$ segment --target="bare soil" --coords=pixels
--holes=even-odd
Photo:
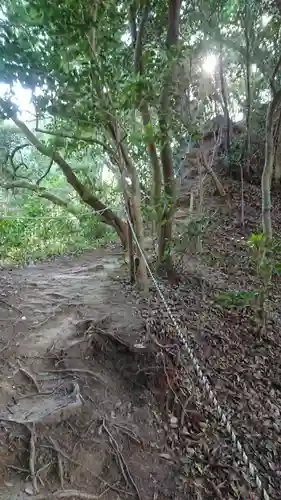
[[[0,430],[0,499],[24,499],[39,493],[43,499],[56,490],[55,498],[154,499],[182,498],[180,492],[176,493],[176,481],[179,465],[167,452],[166,434],[159,405],[142,369],[152,355],[139,343],[144,331],[144,322],[138,313],[136,299],[126,297],[119,284],[117,276],[120,271],[120,254],[109,251],[88,252],[79,258],[60,258],[53,262],[40,263],[20,269],[2,270],[0,277],[1,284],[0,311],[1,336],[0,341],[0,416],[2,420]]]

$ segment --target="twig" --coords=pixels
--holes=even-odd
[[[102,426],[109,436],[110,442],[111,445],[117,456],[119,465],[124,479],[126,484],[128,485],[128,480],[125,469],[124,470],[124,465],[123,461],[120,456],[120,452],[117,443],[103,422],[103,424]]]
[[[8,465],[6,466],[9,470],[10,469],[21,472],[29,474],[31,472],[27,469],[23,468],[12,465]]]
[[[114,485],[112,485],[88,468],[83,464],[71,458],[67,453],[62,450],[56,440],[54,440],[50,435],[48,438],[52,445],[52,448],[58,453],[59,453],[66,459],[75,465],[80,467],[85,471],[89,472],[92,476],[104,483],[107,487],[107,488],[119,493],[129,494],[128,492],[122,489],[118,488]],[[38,500],[36,499],[39,497],[34,497],[34,500]],[[47,500],[45,496],[43,500]]]
[[[39,393],[40,393],[40,389],[36,380],[34,376],[30,373],[20,364],[19,359],[17,362],[19,366],[19,371],[23,374],[30,380],[31,380],[34,385]]]
[[[160,366],[147,366],[142,368],[141,368],[136,372],[136,376],[143,372],[147,375],[155,372],[160,370]]]
[[[31,329],[35,329],[39,328],[55,317],[57,313],[60,308],[68,303],[67,301],[63,301],[57,305],[53,310],[52,314],[48,316],[38,323],[35,324],[31,326]]]
[[[132,439],[135,442],[140,445],[142,445],[142,441],[141,440],[135,433],[135,432],[125,426],[123,426],[119,424],[114,423],[113,425],[118,428],[122,432]]]
[[[61,456],[60,452],[57,452],[58,463],[58,467],[60,483],[62,489],[64,489],[64,472],[62,456]]]
[[[40,392],[25,394],[21,396],[17,397],[17,401],[22,400],[28,398],[37,397],[42,396],[40,397],[46,396],[53,395],[55,391],[53,389],[52,391],[46,392]]]
[[[96,495],[72,489],[66,490],[58,490],[50,494],[42,494],[31,497],[31,500],[53,500],[66,498],[67,499],[70,497],[74,497],[79,498],[82,500],[95,500],[99,499],[107,492],[109,488],[106,488],[100,495]]]
[[[224,500],[224,498],[220,490],[219,489],[212,480],[209,479],[207,480],[210,486],[211,486],[213,490],[216,494],[219,499],[220,500]]]
[[[44,470],[48,468],[52,465],[53,465],[54,461],[53,463],[52,461],[48,463],[43,466],[39,469],[37,470],[36,475],[40,482],[43,487],[45,487],[45,486],[44,482],[40,476],[40,473],[44,471]]]
[[[92,327],[96,332],[97,333],[105,336],[117,342],[118,342],[125,347],[130,349],[130,346],[119,337],[110,332],[108,332],[104,330],[99,327],[93,325]],[[93,333],[95,333],[94,331]]]
[[[21,314],[21,315],[23,314],[21,310],[15,306],[6,302],[6,301],[0,298],[0,302],[7,306],[7,307],[12,309]]]
[[[37,478],[35,470],[36,450],[35,444],[36,442],[35,424],[34,423],[30,429],[29,427],[30,433],[30,452],[29,465],[32,483],[34,492],[38,494]]]
[[[0,353],[1,353],[7,349],[10,344],[10,341],[8,341],[5,345],[5,346],[0,349]]]
[[[185,416],[187,416],[187,414],[186,409],[193,396],[193,393],[191,393],[186,399],[184,403],[182,404],[182,408],[180,420],[181,427],[183,427],[184,423]]]
[[[146,331],[150,340],[158,347],[161,349],[169,352],[169,349],[177,348],[175,349],[179,350],[179,346],[175,344],[168,344],[164,345],[159,342],[156,337],[156,336],[151,333],[151,330],[150,325],[148,319],[145,326],[146,330]]]
[[[102,427],[109,437],[110,443],[115,452],[117,456],[121,471],[124,477],[126,482],[130,481],[136,493],[138,500],[142,500],[137,486],[134,480],[122,454],[119,448],[119,446],[117,442],[107,427],[105,423],[105,420],[103,420],[102,425]]]
[[[78,373],[88,375],[95,379],[96,381],[101,383],[106,384],[106,381],[100,376],[94,373],[93,371],[86,369],[64,368],[66,369],[49,369],[45,371],[48,373]]]

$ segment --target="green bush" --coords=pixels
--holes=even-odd
[[[257,291],[226,291],[224,292],[220,292],[216,294],[214,298],[216,303],[227,309],[241,309],[252,306],[256,301],[259,294]]]
[[[94,214],[81,207],[81,218],[78,218],[59,207],[47,204],[35,197],[29,196],[22,207],[22,213],[20,217],[15,216],[13,211],[0,218],[0,264],[15,263],[22,263],[70,252],[78,252],[88,248],[94,248],[102,245],[114,238],[114,233],[106,225],[102,224]]]

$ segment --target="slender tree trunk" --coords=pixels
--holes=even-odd
[[[148,281],[146,265],[143,258],[144,242],[144,230],[141,209],[141,195],[139,179],[135,165],[131,159],[124,141],[121,140],[120,126],[116,118],[112,123],[112,116],[110,121],[108,121],[108,127],[112,137],[116,143],[116,147],[119,153],[119,161],[120,171],[123,172],[125,168],[131,180],[130,198],[132,215],[134,222],[135,237],[137,238],[138,244],[136,244],[136,251],[138,259],[138,266],[136,272],[137,283],[143,290],[147,289]]]
[[[275,95],[269,107],[267,116],[266,127],[265,157],[265,160],[262,178],[262,182],[261,186],[262,190],[262,211],[263,231],[267,239],[270,240],[272,239],[271,204],[271,187],[272,177],[274,158],[274,150],[273,127],[273,118],[274,112],[281,101],[281,88]]]
[[[142,118],[145,135],[145,139],[152,169],[152,177],[151,204],[154,210],[154,222],[153,226],[157,227],[160,220],[160,209],[162,178],[161,169],[154,140],[153,127],[149,107],[146,96],[140,89],[140,91],[137,97],[137,107],[139,108]],[[134,68],[136,75],[142,76],[144,72],[143,61],[143,42],[145,26],[148,18],[149,10],[148,2],[145,3],[138,29],[137,30],[136,16],[137,14],[131,6],[130,13],[130,19],[131,33],[134,50]]]
[[[164,264],[167,271],[171,272],[173,267],[172,262],[171,250],[172,236],[172,222],[175,205],[175,184],[173,168],[173,164],[171,143],[169,135],[169,122],[168,118],[171,101],[171,90],[170,86],[172,86],[175,63],[170,59],[170,66],[164,75],[164,79],[160,98],[159,121],[161,148],[161,160],[163,173],[164,187],[164,204],[161,223],[159,230],[158,255],[158,263],[160,267]],[[179,34],[180,12],[181,0],[168,0],[168,21],[166,45],[168,56],[170,55],[170,49],[178,45]]]
[[[252,102],[253,98],[252,83],[251,56],[251,41],[250,39],[252,26],[251,19],[250,7],[248,4],[247,0],[245,0],[245,17],[244,24],[245,22],[244,32],[246,48],[246,129],[247,133],[245,141],[245,171],[248,178],[249,178],[250,174],[251,148],[251,133],[252,111]]]
[[[161,196],[162,178],[162,174],[160,165],[155,144],[153,140],[148,140],[147,147],[151,165],[152,169],[152,185],[151,196],[152,204],[154,212],[154,223],[155,229],[157,229],[160,221],[161,215]],[[144,101],[140,109],[142,117],[143,125],[146,130],[149,128],[152,135],[153,130],[151,124],[151,120],[148,106]]]
[[[280,182],[281,178],[281,110],[279,110],[279,115],[275,131],[274,138],[274,179],[277,186]]]
[[[131,224],[132,225],[128,224],[128,244],[129,262],[130,280],[131,284],[135,284],[136,280],[135,258],[135,252],[134,247],[135,247],[133,235],[131,228],[131,225],[134,226],[133,214],[132,211],[130,201],[129,199],[127,202],[127,210],[128,214]]]
[[[113,104],[109,93],[105,94],[103,90],[103,83],[96,77],[93,71],[92,80],[92,84],[95,88],[104,109],[104,113],[107,130],[115,144],[119,159],[119,168],[122,177],[124,169],[125,169],[132,182],[130,197],[132,215],[134,220],[135,227],[133,228],[138,242],[136,247],[138,258],[138,267],[136,275],[137,279],[137,284],[143,289],[147,288],[148,283],[146,266],[142,255],[144,240],[144,233],[141,209],[141,193],[137,170],[130,157],[123,138],[122,137],[120,124],[118,118],[112,115]],[[95,26],[91,28],[88,38],[90,49],[90,58],[93,68],[97,61],[97,55],[98,49],[95,38]]]
[[[219,65],[220,83],[222,99],[224,116],[225,124],[224,145],[225,151],[227,155],[228,156],[230,148],[230,141],[231,143],[230,134],[230,130],[231,126],[229,112],[227,95],[226,82],[224,77],[224,73],[222,53],[222,46],[221,48],[219,58]]]
[[[206,155],[202,149],[200,152],[200,156],[201,162],[205,170],[211,177],[216,187],[216,188],[220,195],[225,201],[229,209],[231,206],[224,188],[212,167],[214,157],[214,155],[210,162],[207,156],[206,158]]]

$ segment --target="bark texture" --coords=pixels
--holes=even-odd
[[[178,43],[179,37],[180,10],[181,4],[181,0],[168,0],[168,22],[166,44],[169,66],[164,75],[164,79],[160,98],[159,121],[161,148],[161,158],[164,186],[164,202],[162,212],[161,224],[159,229],[158,250],[158,260],[159,266],[164,265],[168,272],[172,271],[171,243],[172,241],[172,223],[175,204],[175,186],[171,143],[169,135],[169,113],[171,102],[173,76],[175,69],[175,63],[172,59],[171,54],[172,49],[176,47]]]

